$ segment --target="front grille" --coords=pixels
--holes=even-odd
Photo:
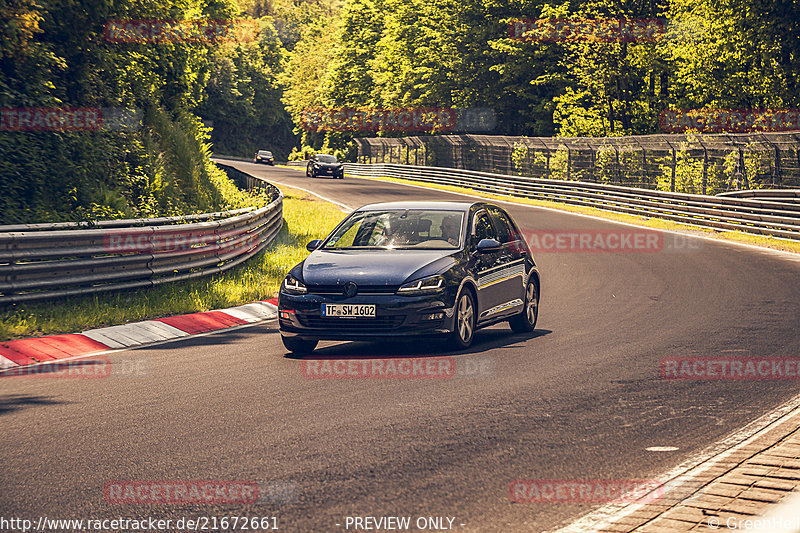
[[[404,323],[404,316],[400,315],[379,316],[372,318],[323,317],[316,315],[312,315],[296,314],[297,318],[302,326],[315,329],[334,329],[346,331],[358,331],[397,329]]]
[[[399,287],[397,286],[375,285],[377,286],[365,285],[358,285],[358,294],[394,294]],[[343,291],[343,285],[307,285],[308,294],[336,294],[341,295]]]

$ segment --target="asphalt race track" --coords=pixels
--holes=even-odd
[[[796,357],[800,351],[800,263],[796,258],[708,240],[691,239],[655,252],[599,253],[571,252],[535,254],[543,279],[539,323],[534,334],[512,335],[506,324],[480,331],[470,351],[453,355],[459,372],[448,379],[306,379],[299,360],[286,355],[274,322],[107,356],[113,364],[140,362],[141,375],[100,379],[0,378],[0,508],[2,516],[63,518],[276,516],[280,531],[344,531],[349,516],[451,517],[455,531],[544,531],[563,526],[593,508],[587,503],[511,503],[508,485],[517,479],[652,479],[798,394],[797,380],[664,380],[659,371],[663,358],[710,357]],[[103,487],[116,480],[254,480],[280,484],[285,490],[271,502],[243,505],[109,504],[104,498]],[[364,179],[309,179],[296,170],[230,163],[241,169],[286,185],[303,187],[354,208],[375,201],[464,199],[454,194]],[[360,343],[322,343],[314,359],[392,359],[443,355],[439,344],[379,345]],[[608,222],[532,207],[510,206],[510,210],[524,230],[635,230]],[[675,452],[647,452],[653,446],[677,446]]]

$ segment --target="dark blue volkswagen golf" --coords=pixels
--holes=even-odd
[[[279,325],[284,345],[293,353],[311,353],[320,340],[349,340],[372,341],[390,338],[420,336],[448,336],[456,349],[466,348],[472,343],[475,330],[506,320],[515,332],[533,331],[537,320],[541,278],[520,229],[504,209],[490,203],[434,202],[399,202],[367,205],[355,211],[343,221],[324,240],[314,240],[308,244],[310,255],[289,272],[282,284],[279,295]]]

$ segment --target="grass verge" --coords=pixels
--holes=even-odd
[[[153,288],[19,304],[0,309],[0,340],[84,331],[88,329],[199,311],[228,307],[274,297],[286,272],[308,255],[305,246],[309,240],[325,236],[345,215],[335,206],[297,189],[281,187],[284,194],[284,226],[276,239],[262,252],[243,264],[223,273],[204,278],[168,284]]]
[[[787,252],[800,253],[800,242],[734,231],[725,231],[699,227],[661,219],[618,213],[595,208],[579,206],[552,201],[538,200],[487,193],[464,187],[442,185],[403,179],[384,177],[379,178],[353,175],[354,177],[414,185],[452,192],[467,194],[484,198],[549,208],[570,212],[584,214],[621,222],[658,229],[675,231],[712,238],[720,240],[748,244]]]

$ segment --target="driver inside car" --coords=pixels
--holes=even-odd
[[[447,216],[443,218],[440,226],[442,239],[447,241],[450,245],[457,246],[459,242],[460,223],[458,216]]]

